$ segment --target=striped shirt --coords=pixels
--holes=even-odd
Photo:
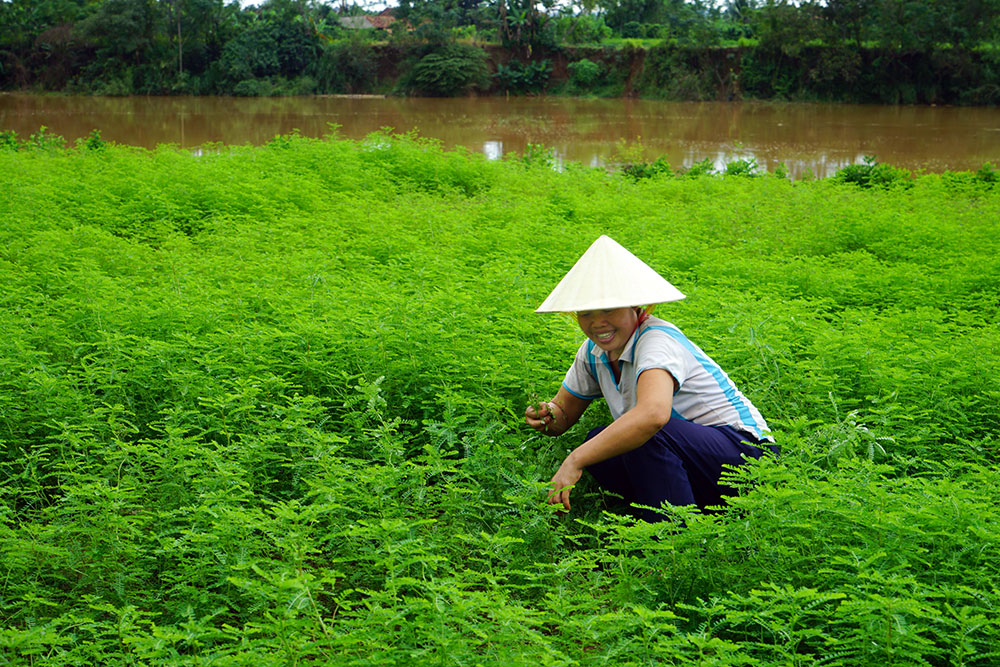
[[[604,397],[615,420],[636,405],[638,376],[649,369],[664,369],[672,375],[677,385],[673,398],[672,418],[678,418],[709,426],[726,425],[764,441],[774,441],[768,434],[769,428],[758,410],[736,387],[730,378],[708,355],[692,342],[674,324],[650,316],[634,333],[626,344],[619,360],[620,380],[616,382],[607,354],[589,339],[581,345],[563,383],[564,388],[577,397],[587,400]]]

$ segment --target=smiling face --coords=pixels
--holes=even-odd
[[[618,309],[584,311],[576,313],[577,321],[581,329],[590,340],[607,353],[610,360],[617,360],[623,351],[626,344],[638,325],[638,314],[636,309],[631,307],[616,308]]]

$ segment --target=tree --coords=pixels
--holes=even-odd
[[[872,28],[872,18],[876,11],[879,0],[827,0],[826,6],[822,11],[828,33],[834,42],[847,41],[853,43],[859,50],[863,43],[873,37]]]
[[[400,0],[396,15],[398,19],[405,20],[416,26],[429,21],[446,30],[455,27],[481,24],[484,19],[483,10],[486,4],[486,0]]]
[[[1000,0],[828,0],[824,15],[834,36],[838,38],[848,38],[857,45],[869,40],[884,46],[907,50],[930,50],[943,46],[974,48],[982,44],[996,42],[1000,28]]]
[[[745,36],[750,36],[752,33],[751,25],[753,13],[757,10],[759,4],[759,0],[726,0],[724,6],[723,15],[726,20],[732,24],[738,26],[738,31]]]
[[[602,5],[605,11],[605,22],[620,34],[627,23],[658,23],[662,15],[662,0],[603,0]]]
[[[75,25],[78,34],[96,47],[99,59],[106,61],[121,61],[136,64],[150,61],[158,24],[163,24],[163,7],[154,0],[105,0],[94,5],[92,13]]]
[[[299,76],[310,64],[314,63],[319,53],[319,43],[318,38],[309,20],[309,4],[303,1],[291,0],[271,0],[257,10],[249,12],[249,24],[225,45],[219,62],[224,76],[231,85],[248,79],[281,76],[289,78]]]
[[[168,12],[172,28],[171,33],[177,50],[177,70],[179,77],[184,71],[185,44],[189,51],[205,50],[213,37],[213,31],[218,27],[219,21],[226,11],[222,0],[165,0],[168,4]]]
[[[767,0],[766,4],[761,7],[753,14],[752,23],[754,33],[762,47],[777,50],[790,54],[799,52],[804,45],[813,40],[821,40],[823,36],[823,23],[820,6],[811,2],[805,2],[797,6],[786,0]]]
[[[633,24],[630,29],[636,24],[640,27],[653,25],[658,27],[655,34],[641,34],[628,36],[658,36],[674,38],[683,43],[688,42],[704,43],[713,41],[717,38],[711,26],[713,7],[702,0],[603,0],[606,23],[623,35],[627,32],[626,25]]]
[[[541,0],[541,10],[537,0],[497,0],[496,6],[501,42],[505,46],[525,57],[530,57],[533,50],[554,45],[554,27],[550,21],[550,15],[555,5],[555,0]]]
[[[407,87],[425,95],[448,97],[467,94],[475,90],[484,90],[489,86],[490,73],[485,61],[485,54],[477,47],[454,43],[444,46],[433,52],[426,55],[417,63],[409,74]]]
[[[985,43],[991,43],[996,39],[998,23],[1000,19],[1000,2],[996,0],[936,0],[932,2],[916,2],[912,0],[905,3],[910,22],[914,24],[911,31],[913,42],[926,49],[944,45],[973,48]]]

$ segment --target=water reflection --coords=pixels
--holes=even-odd
[[[0,127],[27,136],[43,125],[72,141],[98,128],[108,140],[147,147],[167,143],[191,148],[215,142],[262,144],[276,135],[298,130],[305,136],[324,136],[334,131],[354,140],[384,128],[435,138],[448,148],[466,146],[493,159],[525,151],[530,143],[550,147],[558,164],[572,161],[594,166],[610,164],[627,154],[651,160],[663,155],[674,167],[689,167],[708,158],[717,169],[736,159],[755,159],[760,168],[773,171],[783,164],[794,178],[805,175],[828,176],[845,165],[861,162],[866,155],[876,155],[879,160],[918,171],[974,170],[987,161],[1000,162],[1000,108],[909,107],[771,103],[682,103],[624,99],[513,98],[443,99],[314,97],[302,98],[148,98],[60,97],[0,94]]]
[[[486,157],[487,159],[494,160],[501,159],[503,156],[503,141],[485,141],[482,148],[482,152]]]

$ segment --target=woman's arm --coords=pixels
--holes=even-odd
[[[637,404],[596,436],[580,445],[568,455],[550,482],[552,489],[548,503],[561,503],[566,510],[570,509],[569,495],[571,487],[577,483],[586,467],[637,448],[649,440],[670,419],[675,382],[673,376],[664,369],[649,369],[640,374],[637,383]]]
[[[525,412],[525,420],[527,424],[536,430],[551,436],[560,435],[576,424],[590,403],[590,400],[580,398],[567,391],[564,387],[560,387],[555,397],[550,401],[539,406],[529,405]]]

